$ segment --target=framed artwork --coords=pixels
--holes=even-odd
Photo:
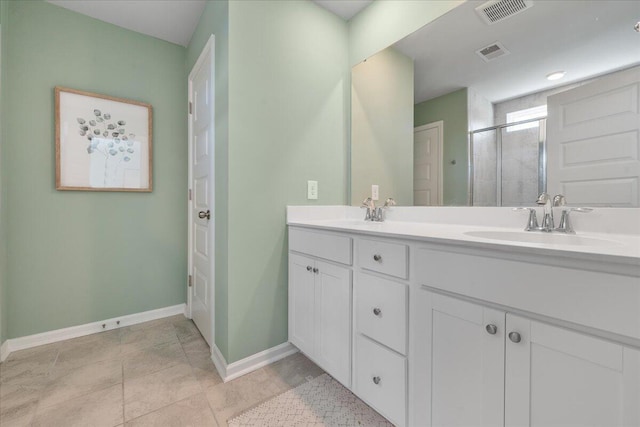
[[[117,191],[152,192],[152,108],[150,104],[62,87],[55,87],[56,165],[56,190]]]

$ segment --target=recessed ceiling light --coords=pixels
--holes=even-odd
[[[566,73],[563,71],[555,71],[557,72],[553,72],[547,75],[546,78],[551,81],[560,79],[564,77]]]

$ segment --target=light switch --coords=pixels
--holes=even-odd
[[[379,186],[377,185],[372,185],[371,190],[371,196],[372,200],[376,201],[379,200]]]
[[[311,180],[307,182],[307,198],[310,200],[317,200],[318,198],[318,182],[316,181],[311,181]]]

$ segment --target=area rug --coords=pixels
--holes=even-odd
[[[254,408],[247,411],[228,421],[228,427],[260,426],[267,427],[311,426],[315,427],[330,426],[352,426],[393,427],[390,423],[326,373],[316,378],[267,401]]]

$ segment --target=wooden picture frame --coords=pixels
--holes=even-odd
[[[147,192],[152,192],[152,106],[146,103],[68,88],[55,86],[55,130],[56,190]]]

